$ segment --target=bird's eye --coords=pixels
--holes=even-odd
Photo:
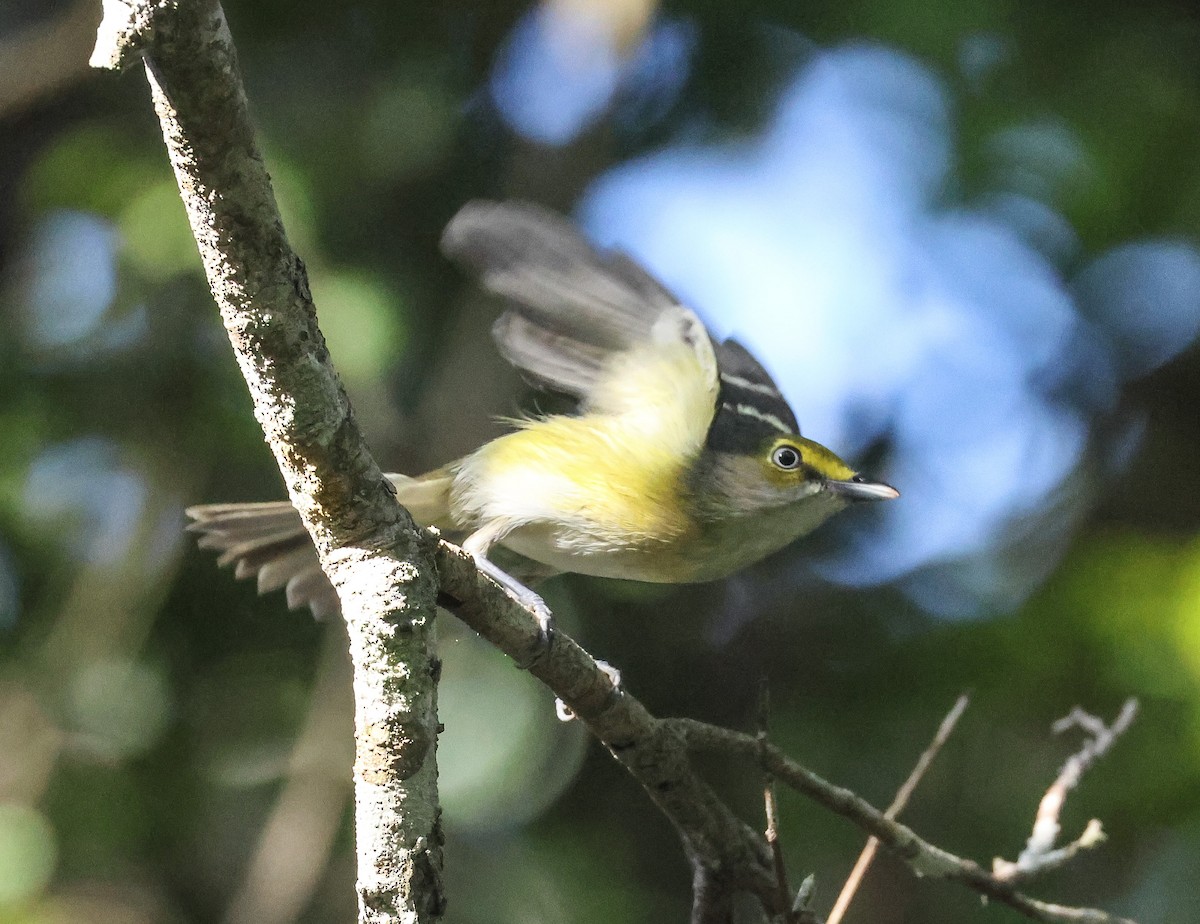
[[[801,460],[800,453],[794,448],[787,445],[776,447],[772,454],[772,461],[778,468],[785,470],[793,470],[799,467]]]

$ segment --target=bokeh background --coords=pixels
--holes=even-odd
[[[1040,795],[1078,741],[1048,728],[1077,703],[1111,718],[1130,694],[1144,707],[1133,729],[1066,805],[1067,835],[1102,817],[1110,842],[1034,889],[1059,901],[1100,905],[1147,923],[1195,921],[1200,850],[1200,412],[1200,14],[1188,4],[995,0],[674,0],[560,0],[426,4],[229,0],[227,8],[290,237],[308,264],[324,330],[379,460],[403,473],[438,466],[501,430],[493,418],[538,406],[490,348],[491,306],[437,252],[439,229],[472,196],[530,198],[573,214],[596,241],[632,252],[724,334],[737,334],[773,369],[807,432],[903,490],[899,503],[850,513],[799,546],[721,585],[670,590],[566,577],[546,587],[562,622],[655,711],[750,728],[761,677],[771,684],[774,737],[817,771],[885,805],[959,691],[975,702],[905,817],[928,838],[984,862],[1020,851]],[[88,71],[98,0],[6,0],[0,21],[0,922],[346,922],[354,915],[348,670],[340,632],[234,581],[181,532],[190,502],[278,498],[282,492],[204,282],[140,75]],[[441,752],[451,924],[662,922],[685,919],[690,883],[674,834],[606,753],[554,717],[550,695],[445,617]],[[919,881],[881,857],[847,920],[880,924],[1019,920],[955,887]],[[785,794],[782,831],[794,878],[816,872],[819,909],[828,909],[863,840],[848,824]],[[751,821],[761,816],[757,781],[748,767],[713,766],[715,784]]]

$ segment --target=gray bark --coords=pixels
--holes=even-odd
[[[249,115],[232,40],[221,8],[215,0],[107,0],[92,64],[116,69],[143,58],[170,159],[215,299],[254,402],[254,411],[341,602],[350,637],[356,704],[355,798],[360,922],[432,922],[442,914],[442,837],[437,796],[435,611],[436,581],[431,544],[397,503],[364,443],[320,332],[303,263],[288,244]]]

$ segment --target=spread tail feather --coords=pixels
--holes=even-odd
[[[318,620],[339,614],[340,606],[335,590],[320,568],[319,561],[299,514],[289,501],[261,503],[227,503],[192,506],[185,511],[191,522],[186,529],[200,534],[198,547],[219,551],[218,565],[235,565],[235,576],[240,579],[256,576],[258,593],[263,594],[285,587],[288,606],[294,610],[307,605]],[[449,529],[449,492],[452,476],[443,470],[416,478],[395,474],[386,475],[396,488],[397,500],[409,510],[418,524]]]
[[[299,514],[288,501],[260,503],[232,503],[192,506],[184,512],[193,520],[186,529],[200,534],[199,547],[219,551],[218,565],[235,565],[235,576],[240,579],[257,576],[257,590],[261,594],[285,587],[290,610],[307,605],[317,619],[325,619],[341,611],[335,590],[321,570],[319,561]]]

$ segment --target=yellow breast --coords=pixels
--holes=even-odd
[[[690,533],[694,527],[682,499],[683,476],[688,460],[673,441],[657,438],[628,415],[590,415],[586,417],[550,417],[521,423],[521,428],[491,442],[460,462],[450,497],[454,519],[467,530],[498,519],[530,536],[547,545],[546,553],[530,556],[552,565],[546,558],[564,555],[593,555],[669,545]]]

